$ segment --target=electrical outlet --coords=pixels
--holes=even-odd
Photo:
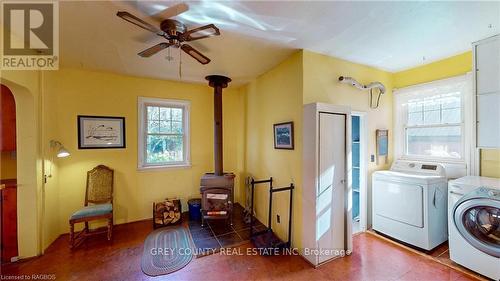
[[[372,154],[371,157],[371,162],[375,162],[375,155]]]
[[[278,213],[277,218],[277,223],[280,223],[280,216]]]

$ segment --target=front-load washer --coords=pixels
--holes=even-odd
[[[447,179],[444,167],[438,164],[428,164],[419,162],[395,161],[390,170],[374,172],[372,177],[373,187],[373,230],[425,250],[431,250],[448,239],[447,226]]]
[[[496,280],[500,280],[500,179],[489,178],[473,176],[469,176],[454,180],[449,182],[449,245],[450,257],[453,261],[492,279]]]

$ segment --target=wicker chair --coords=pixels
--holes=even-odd
[[[107,232],[107,239],[111,240],[112,236],[113,220],[113,170],[103,165],[100,165],[87,172],[87,182],[85,200],[85,207],[73,213],[69,220],[70,228],[70,247],[73,248],[82,243],[88,236]],[[97,220],[101,220],[104,219],[108,220],[107,229],[101,230],[89,230],[89,221]],[[84,222],[85,226],[83,230],[75,234],[74,229],[74,223]]]

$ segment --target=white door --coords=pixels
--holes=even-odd
[[[345,213],[344,209],[345,195],[345,169],[346,157],[345,153],[346,147],[346,114],[319,113],[319,167],[318,174],[319,182],[316,214],[317,218],[316,240],[320,250],[337,250],[345,249]],[[328,251],[323,255],[319,255],[319,263],[323,262],[338,255],[335,251]]]
[[[384,217],[389,219],[420,228],[424,228],[424,195],[423,186],[416,184],[385,180],[377,180],[373,182],[374,209],[375,215]]]

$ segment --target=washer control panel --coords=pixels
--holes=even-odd
[[[498,190],[489,190],[488,193],[489,196],[492,197],[496,197],[500,198],[500,191]]]

